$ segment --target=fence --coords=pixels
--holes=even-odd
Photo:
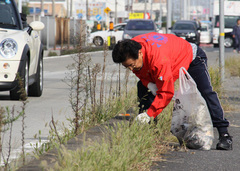
[[[42,43],[46,49],[52,48],[57,49],[55,48],[59,48],[63,49],[63,47],[67,47],[68,48],[71,46],[76,46],[80,41],[80,39],[83,44],[86,44],[86,27],[86,22],[83,20],[78,19],[62,18],[58,18],[50,16],[46,16],[42,17],[38,16],[28,16],[27,20],[29,24],[33,21],[40,21],[44,23],[45,27],[41,32],[41,39]]]

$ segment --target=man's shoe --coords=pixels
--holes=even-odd
[[[216,149],[219,150],[232,150],[232,142],[233,144],[232,139],[232,137],[228,134],[227,133],[225,134],[220,136],[219,138],[219,142],[217,144]]]

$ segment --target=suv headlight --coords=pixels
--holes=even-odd
[[[123,37],[123,39],[131,39],[132,37],[128,34],[124,34]]]
[[[192,32],[187,35],[191,37],[197,36],[196,35],[196,34]]]
[[[17,52],[18,48],[17,42],[14,40],[10,38],[6,38],[8,39],[4,39],[0,44],[0,54],[5,58],[11,58],[15,56]]]

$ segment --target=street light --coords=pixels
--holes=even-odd
[[[18,7],[19,13],[22,13],[22,0],[18,0]]]

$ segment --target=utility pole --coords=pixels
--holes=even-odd
[[[150,13],[150,19],[152,19],[152,5],[153,1],[152,3],[153,0],[151,0],[151,4],[150,2],[151,6]]]
[[[210,0],[210,8],[209,6],[210,14],[210,18],[212,22],[213,16],[213,0]]]
[[[89,16],[88,5],[88,0],[86,0],[86,20],[89,20]]]
[[[224,67],[225,63],[224,58],[224,51],[225,53],[224,44],[224,36],[225,38],[224,27],[225,23],[224,22],[224,0],[220,0],[219,10],[220,18],[220,23],[219,38],[220,42],[219,47],[219,58],[220,56],[219,64],[221,80],[221,83],[223,83],[224,79],[224,73],[225,75]]]
[[[131,13],[133,13],[133,0],[131,0]]]
[[[72,17],[72,12],[73,0],[70,0],[70,17]]]
[[[159,11],[159,20],[160,28],[162,28],[162,7],[161,3],[162,4],[161,0],[159,0],[159,6],[160,4],[159,8],[160,8]]]
[[[186,20],[187,20],[188,10],[188,4],[187,0],[183,0],[183,11],[184,15],[183,13],[183,19]]]
[[[44,0],[41,0],[41,16],[44,16]]]
[[[191,6],[190,0],[185,0],[187,1],[186,4],[187,2],[186,10],[187,14],[186,12],[186,19],[189,20],[190,20],[190,14],[191,16],[190,12]]]
[[[70,10],[69,6],[70,8],[69,1],[70,0],[66,0],[67,2],[67,16],[69,19],[70,15],[70,11],[69,8]]]
[[[144,18],[146,18],[147,8],[147,0],[145,0],[144,9]]]
[[[117,24],[117,0],[115,0],[115,19],[114,23]]]
[[[172,23],[172,17],[171,19],[172,15],[172,0],[167,0],[167,28],[166,29],[167,33],[170,33],[169,28],[171,27]]]
[[[22,0],[18,0],[18,9],[19,13],[22,13]]]
[[[55,0],[52,0],[52,16],[55,17]],[[67,13],[67,16],[68,16],[68,13]],[[68,0],[67,1],[68,2]],[[68,5],[68,3],[67,4]],[[69,12],[67,11],[67,12]]]

